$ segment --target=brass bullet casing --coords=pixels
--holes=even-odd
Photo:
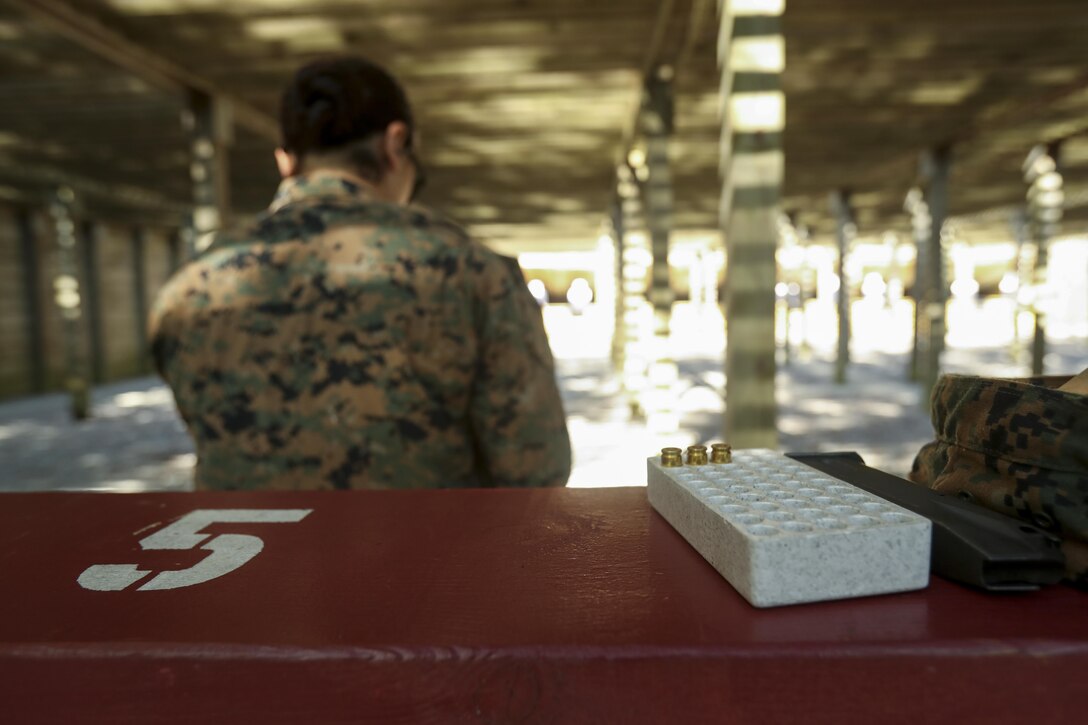
[[[722,443],[712,444],[710,461],[717,464],[732,463],[732,452],[731,445]]]
[[[705,446],[698,445],[688,446],[687,453],[687,465],[705,465],[708,463],[707,450]]]
[[[661,450],[661,465],[664,467],[681,467],[683,463],[681,456],[681,448],[667,447]]]

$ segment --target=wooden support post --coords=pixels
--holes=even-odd
[[[620,169],[620,223],[623,233],[622,273],[623,329],[623,356],[622,381],[632,416],[643,415],[642,398],[647,386],[648,354],[645,336],[653,330],[647,330],[644,324],[645,316],[648,311],[646,275],[649,264],[646,259],[650,254],[640,234],[637,238],[633,231],[639,227],[642,209],[632,171],[623,165]]]
[[[846,381],[847,370],[850,360],[851,314],[851,306],[850,281],[847,272],[847,262],[856,230],[853,211],[850,201],[850,193],[845,190],[838,190],[832,196],[831,205],[836,218],[838,254],[838,268],[839,286],[837,299],[838,321],[838,339],[835,372],[835,382],[843,385]]]
[[[62,188],[57,191],[50,210],[54,225],[57,254],[57,271],[54,281],[54,299],[62,318],[65,359],[65,385],[71,396],[71,414],[76,421],[86,419],[90,415],[88,370],[85,350],[83,304],[80,289],[76,226],[73,220],[74,193],[70,189]]]
[[[782,134],[785,122],[785,100],[780,79],[786,57],[780,22],[785,0],[763,0],[741,4],[721,3],[719,58],[722,69],[723,126],[721,143],[723,184],[721,222],[727,245],[726,314],[726,406],[724,420],[724,436],[735,448],[778,447],[775,390],[775,310],[776,250],[778,239],[777,207],[780,199],[784,165]]]
[[[1046,303],[1053,293],[1047,280],[1048,240],[1058,232],[1063,214],[1064,196],[1064,185],[1059,166],[1060,144],[1054,143],[1047,146],[1038,146],[1032,150],[1024,164],[1024,176],[1028,186],[1029,229],[1035,252],[1031,283],[1031,309],[1034,320],[1031,365],[1033,376],[1045,375],[1046,337],[1046,326],[1045,313]]]
[[[22,274],[25,282],[23,302],[25,311],[26,347],[25,353],[30,363],[28,374],[29,389],[37,394],[46,390],[46,368],[44,330],[44,322],[39,293],[41,261],[32,216],[28,209],[20,209],[17,214]]]
[[[131,258],[133,273],[133,294],[135,327],[134,332],[137,343],[139,358],[138,363],[140,372],[148,372],[151,368],[151,360],[148,346],[147,331],[147,322],[149,310],[146,283],[146,240],[144,231],[141,227],[137,226],[132,229],[131,240]]]
[[[641,118],[647,146],[645,163],[648,175],[643,187],[646,213],[651,239],[651,248],[653,257],[650,295],[655,315],[654,331],[656,336],[668,335],[674,293],[671,287],[668,256],[672,221],[673,194],[668,153],[673,114],[671,71],[659,68],[655,76],[647,81],[643,111]]]
[[[1021,313],[1026,311],[1027,307],[1024,303],[1024,296],[1021,291],[1029,287],[1031,283],[1031,261],[1029,257],[1031,251],[1028,210],[1026,206],[1015,211],[1012,216],[1010,223],[1016,243],[1016,269],[1017,283],[1012,318],[1013,340],[1010,352],[1010,357],[1013,362],[1020,362],[1023,354],[1023,347],[1021,343],[1020,323]]]
[[[656,432],[673,432],[680,426],[673,391],[679,373],[669,347],[672,308],[675,296],[671,286],[669,257],[673,204],[673,193],[668,152],[673,123],[672,69],[660,67],[646,81],[640,124],[646,143],[643,192],[652,253],[650,296],[654,316],[653,339],[648,372],[651,388],[648,392],[649,398],[645,406],[649,426]]]
[[[191,175],[194,203],[192,222],[193,240],[191,254],[200,254],[211,241],[210,234],[228,224],[230,216],[229,176],[229,147],[232,141],[231,105],[227,102],[199,92],[190,92],[189,107],[183,116],[183,122],[190,135],[191,145]]]
[[[626,341],[628,336],[625,315],[624,270],[624,225],[622,203],[617,193],[609,208],[610,231],[614,246],[615,282],[615,298],[614,321],[611,355],[614,374],[621,378],[624,369]]]
[[[924,312],[929,283],[928,279],[929,267],[927,262],[932,220],[922,190],[916,187],[909,192],[904,203],[904,210],[911,216],[912,234],[915,245],[915,257],[914,280],[912,287],[912,295],[914,306],[913,342],[907,379],[918,383],[924,378],[925,354],[928,327]]]
[[[776,314],[778,318],[776,325],[781,327],[782,351],[782,366],[788,369],[791,364],[793,353],[793,347],[791,339],[791,322],[795,301],[801,303],[800,270],[805,254],[799,244],[800,237],[797,222],[797,212],[785,212],[779,216],[779,224],[780,234],[778,256],[778,265],[781,271],[781,278],[776,286]],[[792,291],[797,284],[797,293]]]
[[[168,251],[166,260],[168,265],[167,274],[168,278],[178,271],[192,255],[192,250],[189,246],[189,240],[191,236],[191,224],[189,215],[185,215],[180,226],[169,232],[167,239]]]
[[[941,369],[941,356],[944,350],[946,325],[947,288],[943,241],[944,226],[948,213],[949,175],[951,164],[951,149],[944,147],[927,152],[922,158],[922,175],[925,180],[924,198],[930,219],[928,241],[925,258],[927,285],[924,300],[924,321],[926,334],[920,379],[922,384],[923,402],[928,408],[931,393],[940,377]]]
[[[79,243],[81,269],[84,289],[83,296],[83,316],[85,320],[90,348],[89,366],[91,382],[98,384],[105,381],[105,356],[101,301],[100,271],[98,261],[98,228],[93,222],[84,220],[79,227],[80,245]]]

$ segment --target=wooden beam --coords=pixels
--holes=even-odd
[[[983,139],[1016,127],[1021,127],[1029,123],[1035,123],[1045,127],[1061,128],[1061,138],[1050,138],[1036,137],[1039,142],[1052,142],[1080,135],[1088,131],[1088,115],[1064,122],[1056,121],[1052,123],[1046,120],[1047,114],[1057,115],[1052,108],[1059,102],[1083,92],[1088,83],[1088,74],[1081,74],[1075,80],[1044,92],[971,117],[966,123],[962,123],[944,139],[932,139],[940,142],[942,146],[955,146],[958,158],[966,158],[975,150],[975,146],[984,144]],[[904,155],[894,156],[886,161],[871,167],[865,178],[878,183],[893,173],[895,169],[918,153],[914,150]]]
[[[15,178],[24,189],[30,183],[54,189],[58,186],[69,187],[82,198],[94,199],[113,206],[122,204],[143,210],[181,214],[189,207],[160,194],[132,184],[115,183],[83,176],[58,167],[37,162],[29,164],[10,157],[0,156],[0,178]],[[43,201],[48,194],[43,191]],[[81,207],[87,207],[81,200]]]
[[[645,84],[659,68],[669,67],[675,77],[678,62],[689,60],[690,55],[691,37],[696,31],[696,25],[702,18],[702,7],[692,10],[693,4],[699,5],[702,0],[681,0],[678,8],[677,0],[661,0],[641,69],[641,81]],[[642,104],[640,98],[622,129],[622,142],[616,163],[624,163],[626,155],[633,145],[641,128]],[[677,24],[686,22],[680,32],[676,31]],[[674,42],[669,44],[670,36]]]
[[[60,0],[9,0],[8,4],[16,7],[44,26],[76,43],[97,56],[113,63],[135,76],[164,91],[179,94],[196,91],[231,102],[237,124],[274,142],[280,142],[279,125],[273,116],[228,93],[210,81],[189,70],[182,65],[153,52],[107,26],[90,14],[83,12]]]

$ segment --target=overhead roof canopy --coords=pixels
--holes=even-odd
[[[327,53],[358,52],[384,63],[403,80],[416,108],[432,182],[424,199],[504,248],[561,249],[594,245],[614,188],[615,167],[632,141],[643,76],[660,63],[676,68],[677,122],[672,155],[677,229],[717,229],[719,201],[719,96],[717,3],[712,0],[312,0],[0,0],[0,196],[34,203],[59,182],[71,184],[95,213],[174,221],[190,204],[188,141],[179,121],[188,85],[235,99],[239,122],[231,154],[233,202],[237,211],[249,213],[265,207],[278,181],[272,160],[278,94],[294,67]],[[830,230],[829,193],[841,188],[852,190],[861,233],[907,228],[902,201],[916,180],[920,152],[931,147],[953,145],[951,212],[987,234],[1008,234],[1007,211],[1025,199],[1020,165],[1034,144],[1062,139],[1069,227],[1086,226],[1088,207],[1088,13],[1082,0],[917,0],[909,5],[858,0],[791,0],[782,19],[788,57],[783,82],[787,98],[785,208],[818,234]]]

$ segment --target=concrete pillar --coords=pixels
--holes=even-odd
[[[230,219],[229,168],[229,147],[233,139],[232,115],[229,103],[200,92],[194,91],[189,94],[189,106],[183,114],[183,124],[190,136],[191,150],[191,162],[190,171],[193,188],[194,207],[191,222],[191,239],[186,246],[190,257],[200,253],[211,243],[210,234],[228,224]]]
[[[70,409],[73,419],[82,420],[90,416],[90,388],[88,364],[85,345],[83,302],[81,291],[76,226],[72,216],[76,197],[70,188],[62,187],[56,193],[50,208],[54,229],[56,248],[56,275],[54,279],[54,299],[61,317],[65,362],[65,386],[71,396]]]
[[[1031,310],[1034,320],[1034,333],[1032,347],[1032,376],[1045,375],[1046,335],[1045,307],[1047,298],[1052,294],[1047,281],[1048,242],[1059,230],[1063,213],[1064,197],[1063,181],[1059,167],[1060,146],[1055,143],[1048,146],[1038,146],[1032,150],[1024,164],[1024,178],[1028,186],[1028,221],[1029,233],[1035,252],[1031,278]]]
[[[671,287],[669,257],[673,207],[673,194],[668,153],[673,121],[672,69],[663,67],[657,69],[646,82],[640,119],[640,127],[646,143],[644,176],[642,188],[652,256],[650,296],[654,320],[648,375],[650,385],[644,405],[649,426],[657,432],[673,432],[679,427],[679,420],[672,391],[678,378],[677,368],[669,346],[670,323],[675,294]]]
[[[784,40],[781,31],[781,15],[785,6],[784,0],[747,0],[742,3],[726,0],[720,4],[719,59],[722,70],[723,125],[721,142],[723,187],[721,221],[728,253],[725,298],[726,328],[726,404],[723,435],[735,448],[778,447],[775,390],[775,315],[776,249],[778,241],[777,207],[780,197],[784,166],[782,137],[785,121],[785,100],[780,79],[785,60]]]
[[[839,287],[837,300],[838,320],[838,335],[835,374],[835,383],[844,384],[850,359],[851,314],[850,297],[850,281],[847,274],[847,262],[856,229],[853,210],[850,203],[850,193],[844,190],[833,192],[831,203],[836,219]]]

